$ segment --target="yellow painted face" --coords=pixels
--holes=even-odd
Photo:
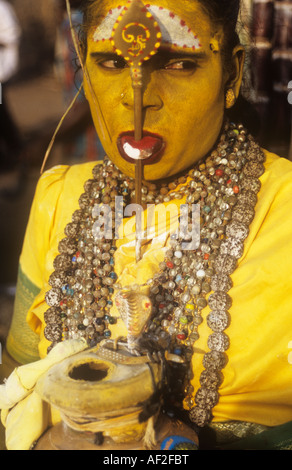
[[[143,134],[158,140],[162,146],[157,158],[149,164],[144,164],[144,180],[153,181],[171,177],[186,170],[206,155],[216,142],[223,123],[225,96],[225,80],[220,49],[220,33],[214,31],[210,20],[197,1],[171,0],[154,0],[147,6],[155,14],[162,31],[163,41],[162,46],[156,55],[143,64]],[[85,90],[96,128],[108,157],[127,175],[135,177],[135,166],[124,159],[121,155],[118,144],[121,137],[133,133],[134,127],[133,93],[130,69],[124,61],[116,55],[110,39],[110,30],[117,12],[127,4],[124,0],[102,0],[102,20],[88,31],[86,66],[91,88],[85,79]],[[102,111],[102,119],[97,103]],[[169,18],[173,21],[173,28],[171,24]]]

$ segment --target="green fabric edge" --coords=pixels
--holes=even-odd
[[[284,424],[271,428],[258,434],[241,439],[233,443],[228,444],[221,447],[221,449],[230,450],[292,450],[292,421]]]
[[[6,343],[6,348],[11,357],[20,364],[25,364],[37,361],[40,359],[38,350],[39,336],[31,330],[26,320],[28,312],[35,298],[40,293],[40,288],[33,283],[25,274],[19,264],[16,292],[13,316],[12,321]]]

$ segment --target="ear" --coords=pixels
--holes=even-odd
[[[242,45],[238,45],[233,49],[232,58],[232,63],[230,68],[231,72],[229,74],[226,81],[226,90],[232,89],[236,100],[239,95],[242,82],[244,66],[245,58],[245,50]]]

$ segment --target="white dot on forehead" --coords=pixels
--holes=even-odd
[[[200,49],[202,47],[199,39],[195,33],[191,30],[184,20],[166,8],[152,5],[145,5],[159,25],[162,33],[162,44],[168,44],[182,48],[186,48],[194,50]],[[111,39],[113,28],[122,10],[122,6],[117,8],[110,10],[101,23],[96,29],[93,35],[93,40],[97,42]]]

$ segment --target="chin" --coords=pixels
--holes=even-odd
[[[163,164],[163,160],[159,163],[154,164],[156,165],[145,165],[144,168],[144,179],[147,181],[152,181],[152,182],[161,180],[167,178],[173,177],[176,175],[177,171],[176,169],[166,169]]]

